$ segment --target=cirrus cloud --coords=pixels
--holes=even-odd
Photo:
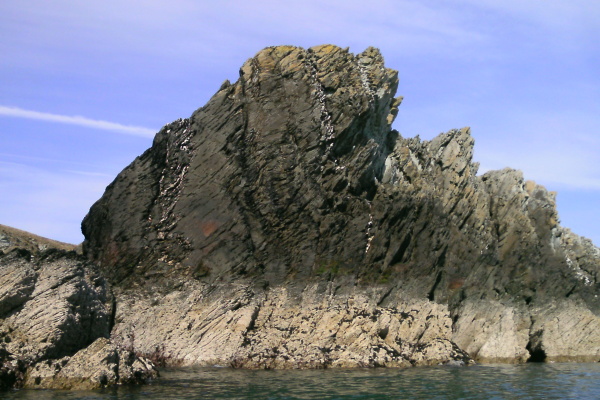
[[[118,123],[100,120],[92,119],[80,116],[69,116],[43,112],[28,110],[16,107],[9,107],[0,105],[0,115],[12,117],[39,120],[76,125],[111,131],[117,133],[148,137],[153,137],[156,131],[152,129],[138,126],[125,125]]]

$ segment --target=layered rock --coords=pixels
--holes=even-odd
[[[145,358],[136,356],[132,351],[125,350],[113,344],[106,338],[99,338],[87,347],[79,351],[71,357],[67,356],[57,360],[49,360],[35,364],[26,374],[23,387],[36,389],[89,390],[119,384],[146,383],[149,379],[158,377],[154,364]]]
[[[376,191],[375,179],[383,169],[394,111],[397,73],[384,67],[381,55],[374,48],[357,57],[335,46],[322,46],[308,50],[292,47],[267,48],[245,63],[235,84],[224,83],[220,91],[190,118],[167,125],[157,134],[152,147],[117,177],[83,222],[85,254],[119,279],[130,276],[165,276],[177,269],[179,274],[205,275],[208,281],[233,280],[248,274],[262,276],[273,284],[282,283],[292,272],[300,278],[311,276],[314,268],[335,258],[344,260],[349,270],[361,267],[366,244],[365,230],[369,220],[369,201]]]
[[[468,128],[452,130],[429,141],[403,137],[391,127],[402,98],[394,96],[398,83],[397,72],[385,67],[380,53],[371,47],[357,56],[329,44],[308,49],[286,46],[267,48],[242,65],[237,83],[224,82],[212,99],[189,118],[166,125],[156,136],[152,146],[119,174],[82,222],[85,261],[74,253],[42,248],[37,240],[15,239],[15,230],[0,230],[0,257],[1,379],[5,386],[88,388],[147,379],[156,375],[149,358],[162,365],[216,365],[252,368],[308,368],[425,365],[443,363],[551,361],[600,361],[599,248],[559,225],[554,195],[510,168],[478,175],[478,164],[472,161],[474,141]]]
[[[119,349],[108,343],[112,324],[112,300],[106,280],[91,268],[76,253],[53,248],[33,253],[23,248],[14,248],[6,254],[0,253],[0,387],[63,388],[98,388],[109,384],[141,381],[156,376],[156,371],[152,365],[134,355],[131,350]],[[93,343],[92,347],[102,343],[110,347],[111,355],[121,361],[112,366],[110,357],[99,357],[87,347]],[[104,379],[104,370],[112,368],[123,371],[115,377]],[[24,243],[31,243],[39,238],[32,238]]]
[[[524,180],[521,172],[507,169],[476,176],[478,165],[472,163],[473,140],[468,129],[450,131],[429,142],[416,139],[400,139],[388,160],[383,180],[384,188],[377,195],[392,197],[395,204],[384,209],[386,213],[397,208],[402,217],[383,218],[376,226],[383,226],[383,239],[393,246],[374,246],[382,250],[378,258],[383,259],[383,268],[403,269],[398,284],[416,295],[426,292],[429,299],[449,304],[454,321],[453,340],[479,362],[519,362],[529,360],[599,360],[600,338],[589,331],[600,324],[597,274],[600,267],[600,252],[590,241],[579,237],[559,226],[554,194],[533,182]],[[571,321],[562,321],[556,318],[555,309],[572,312]],[[568,338],[569,346],[557,345],[558,337]]]
[[[267,48],[242,65],[238,82],[225,82],[211,100],[189,118],[165,126],[157,135],[151,148],[120,173],[83,221],[84,253],[117,285],[117,318],[112,337],[125,343],[135,336],[134,347],[147,355],[159,354],[166,364],[220,364],[250,367],[300,367],[408,365],[464,359],[460,347],[476,360],[491,362],[519,362],[527,360],[600,360],[600,337],[593,331],[599,322],[598,280],[600,253],[592,243],[559,226],[553,193],[523,178],[521,172],[509,169],[478,175],[478,164],[472,162],[474,141],[468,128],[450,131],[430,141],[402,137],[391,126],[402,98],[395,98],[398,73],[385,67],[378,50],[371,48],[357,55],[330,45],[308,49],[286,46]]]
[[[280,287],[265,291],[247,286],[207,287],[190,282],[166,295],[142,296],[123,293],[117,309],[114,337],[155,359],[161,359],[165,365],[217,365],[250,368],[306,368],[399,366],[426,365],[453,362],[468,363],[471,359],[452,343],[452,323],[446,306],[424,300],[406,299],[394,299],[394,306],[382,307],[377,305],[377,300],[386,297],[387,293],[374,289],[369,293],[353,288],[346,279],[305,285],[300,294],[294,295],[289,287]]]
[[[0,252],[7,253],[16,248],[23,249],[34,253],[50,249],[58,249],[68,251],[80,251],[79,247],[74,245],[53,240],[38,236],[31,233],[0,224]]]

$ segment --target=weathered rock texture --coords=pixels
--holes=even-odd
[[[27,371],[26,385],[73,387],[76,382],[114,383],[151,369],[144,361],[118,351],[125,348],[166,365],[221,365],[256,368],[306,368],[422,365],[443,363],[510,362],[553,360],[600,361],[599,249],[559,225],[553,194],[510,168],[477,176],[478,165],[472,161],[474,141],[468,128],[452,130],[430,141],[404,138],[391,127],[402,98],[394,96],[398,83],[397,72],[386,68],[379,52],[371,47],[357,56],[331,45],[307,49],[287,46],[267,48],[242,65],[238,82],[225,82],[211,100],[189,118],[166,125],[156,136],[153,146],[120,173],[83,221],[83,251],[90,265],[61,256],[33,261],[21,251],[0,258],[8,267],[0,299],[8,340],[0,354],[27,354],[35,360],[52,359]],[[20,348],[10,346],[18,331]],[[49,320],[43,331],[35,327]]]
[[[600,252],[592,243],[559,226],[553,194],[510,168],[477,176],[478,165],[472,161],[474,141],[468,128],[452,130],[430,141],[402,138],[391,126],[401,99],[394,97],[398,82],[397,72],[386,68],[379,52],[371,47],[359,55],[328,45],[307,49],[285,46],[264,49],[242,66],[237,83],[225,82],[213,98],[189,118],[165,126],[156,136],[152,147],[119,174],[82,223],[85,255],[96,263],[117,288],[115,338],[148,355],[159,354],[168,363],[233,365],[247,367],[301,367],[409,365],[465,360],[459,347],[476,360],[488,362],[520,362],[528,360],[600,360],[598,279]]]
[[[156,378],[158,374],[153,364],[148,360],[142,357],[137,357],[133,352],[125,350],[110,343],[109,339],[99,338],[87,347],[81,350],[71,357],[66,357],[56,360],[50,360],[38,363],[26,374],[24,388],[47,389],[66,389],[89,390],[117,384],[132,383],[143,383],[152,378]]]
[[[116,313],[116,325],[112,335],[154,359],[161,359],[165,364],[190,365],[219,365],[254,368],[310,368],[398,366],[425,365],[452,362],[470,362],[470,357],[451,342],[452,323],[446,306],[420,299],[414,300],[394,299],[394,306],[380,307],[376,301],[388,295],[379,288],[369,292],[353,288],[351,282],[333,281],[306,285],[301,293],[292,295],[293,288],[278,287],[270,290],[258,290],[242,285],[216,288],[192,282],[186,283],[166,295],[144,296],[123,294]]]
[[[139,382],[157,375],[151,363],[135,356],[130,350],[120,349],[108,342],[112,325],[112,301],[106,281],[75,253],[53,248],[40,252],[33,252],[17,247],[6,253],[0,252],[0,388],[14,387],[45,388],[73,388],[84,389],[100,387],[116,383]],[[31,237],[25,243],[37,243],[38,237]],[[109,370],[116,371],[110,376]]]

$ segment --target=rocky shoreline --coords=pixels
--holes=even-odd
[[[91,388],[156,378],[154,363],[162,365],[216,365],[243,368],[307,368],[402,367],[422,365],[551,361],[600,362],[599,248],[559,225],[554,194],[510,168],[478,175],[478,164],[472,161],[474,140],[468,128],[451,130],[429,141],[403,137],[391,127],[402,99],[396,96],[397,72],[385,67],[380,52],[372,47],[357,56],[333,45],[304,49],[290,46],[268,47],[242,65],[238,82],[225,82],[211,100],[188,119],[175,121],[158,131],[152,147],[121,172],[84,219],[82,255],[68,249],[36,248],[0,228],[0,358],[2,387]]]
[[[130,349],[116,346],[110,341],[112,300],[107,283],[81,256],[73,252],[49,247],[35,253],[19,247],[5,253],[0,253],[0,389],[12,388],[93,389],[113,384],[142,383],[157,376],[157,370],[150,361],[138,356]],[[0,234],[11,243],[15,236],[8,236],[0,227]],[[20,233],[19,238],[27,237]]]

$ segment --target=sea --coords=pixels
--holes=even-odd
[[[15,390],[0,393],[1,399],[29,399],[33,400],[58,399],[211,399],[600,399],[600,363],[529,363],[521,365],[479,365],[464,367],[442,366],[401,369],[337,369],[315,370],[246,370],[223,368],[175,368],[162,370],[160,378],[145,386],[121,386],[95,391]]]

